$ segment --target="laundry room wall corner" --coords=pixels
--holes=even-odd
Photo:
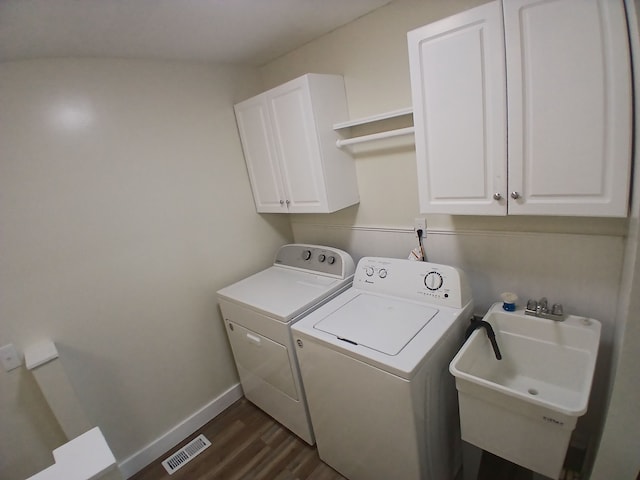
[[[91,423],[100,427],[118,462],[152,443],[239,382],[215,297],[218,288],[271,264],[277,247],[292,241],[288,219],[257,215],[253,203],[232,105],[259,90],[255,68],[187,62],[67,58],[17,61],[0,63],[1,134],[0,139],[0,216],[2,223],[0,338],[20,351],[44,337],[55,341],[68,377]],[[0,432],[0,479],[21,480],[47,467],[62,438],[28,372],[18,369],[0,375]]]

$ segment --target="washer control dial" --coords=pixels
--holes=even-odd
[[[325,260],[326,259],[326,255],[324,254],[320,254],[318,258],[319,262],[323,263]]]
[[[334,264],[336,260],[335,256],[329,256],[327,260],[328,264],[332,265]]]
[[[372,267],[366,267],[365,270],[366,275],[370,277],[374,275],[374,268]]]
[[[310,250],[304,250],[302,255],[304,260],[309,260],[311,258],[312,254]]]
[[[388,273],[386,269],[382,268],[383,269],[380,269],[378,273],[380,278],[384,279],[385,278],[387,277],[387,273]]]
[[[442,286],[443,282],[443,278],[442,278],[441,274],[435,271],[431,271],[427,273],[424,279],[424,283],[427,289],[434,291],[438,290]]]

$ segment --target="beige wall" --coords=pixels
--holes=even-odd
[[[401,256],[415,240],[409,230],[418,211],[414,148],[407,139],[355,153],[361,204],[330,215],[257,215],[254,209],[232,111],[232,103],[307,72],[344,74],[351,119],[410,106],[406,31],[481,3],[485,0],[398,0],[261,68],[259,89],[254,70],[182,63],[111,60],[42,60],[0,64],[0,345],[12,342],[20,349],[45,336],[56,340],[65,366],[91,421],[101,426],[119,461],[128,458],[237,382],[214,296],[216,289],[267,265],[277,246],[292,239],[291,225],[297,240],[320,241],[346,247],[356,254]],[[521,295],[545,293],[570,300],[569,310],[603,320],[604,358],[613,348],[617,293],[623,260],[627,221],[598,219],[453,217],[428,216],[431,237],[426,244],[434,262],[457,263],[470,272],[478,305],[485,306],[501,291],[515,287]],[[29,373],[20,369],[0,375],[0,478],[19,480],[50,463],[49,452],[64,440]],[[546,292],[554,268],[561,269],[563,282]],[[614,426],[608,448],[616,452]],[[554,241],[561,240],[565,254],[559,255]],[[587,272],[606,272],[591,278]]]
[[[119,461],[133,454],[238,382],[215,298],[215,290],[269,264],[276,248],[292,238],[287,217],[259,215],[255,212],[232,109],[233,102],[256,92],[256,71],[230,67],[144,61],[54,59],[0,64],[0,346],[12,341],[20,351],[39,338],[54,339],[64,365],[91,422],[100,426]],[[22,368],[0,375],[0,479],[20,480],[53,462],[49,452],[64,440],[29,372]]]
[[[620,295],[620,309],[624,314],[616,326],[613,356],[613,373],[611,385],[611,395],[605,424],[591,478],[596,479],[634,479],[640,475],[640,384],[638,370],[640,360],[640,195],[636,195],[633,200]],[[640,51],[640,0],[625,0],[629,17],[632,50]],[[635,157],[636,167],[634,172],[636,192],[640,187],[640,152],[636,146]],[[640,111],[640,97],[636,95],[634,105],[636,112]],[[635,81],[635,91],[640,91],[640,79],[637,75]],[[640,137],[640,122],[635,123],[636,138]],[[636,71],[640,66],[640,60],[635,55],[634,64]]]
[[[486,0],[397,0],[260,68],[262,87],[267,89],[308,72],[340,74],[344,76],[350,116],[355,119],[411,106],[411,97],[406,33],[410,30],[484,3]],[[293,215],[292,220],[297,223],[412,227],[414,217],[419,216],[414,146],[410,137],[403,137],[395,141],[370,143],[357,148],[352,147],[355,157],[361,200],[360,204],[329,215]],[[626,221],[617,219],[586,219],[559,217],[488,217],[433,215],[428,218],[430,229],[476,229],[586,233],[626,235]]]
[[[566,311],[599,319],[603,325],[601,347],[589,414],[579,423],[580,438],[585,441],[594,439],[603,421],[616,323],[620,321],[617,301],[623,264],[628,223],[626,219],[608,219],[553,217],[496,217],[429,215],[426,247],[431,261],[452,264],[465,270],[469,275],[478,313],[482,313],[504,291],[515,291],[523,301],[545,295],[564,304]],[[396,0],[390,4],[260,68],[263,87],[268,88],[307,72],[344,74],[351,119],[411,106],[411,99],[406,34],[409,30],[485,2],[481,0],[452,1],[448,0]],[[394,143],[372,143],[354,152],[361,197],[359,205],[328,215],[294,215],[291,220],[295,240],[332,243],[351,252],[357,257],[365,254],[403,256],[416,244],[412,229],[414,217],[419,216],[414,147],[404,138]]]
[[[406,34],[411,29],[484,2],[485,0],[432,1],[414,0],[398,0],[370,14],[262,67],[260,71],[264,87],[269,88],[308,72],[343,74],[351,119],[411,106],[411,99]],[[302,216],[308,220],[332,223],[378,225],[411,225],[418,208],[418,199],[415,181],[415,155],[412,146],[401,140],[382,152],[375,150],[372,154],[360,156],[356,164],[361,200],[360,204],[329,216]]]

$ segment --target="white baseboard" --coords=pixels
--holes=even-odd
[[[157,459],[214,418],[243,396],[243,392],[240,384],[236,384],[194,413],[140,450],[118,464],[118,467],[126,480]]]

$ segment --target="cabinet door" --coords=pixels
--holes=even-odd
[[[625,216],[627,212],[631,150],[631,73],[625,14],[622,0],[509,0],[504,2],[505,33],[507,50],[509,189],[519,194],[517,200],[509,199],[509,214],[534,214],[612,216]]]
[[[506,215],[506,89],[502,14],[501,3],[495,1],[420,28],[408,33],[410,69],[414,114],[420,205],[420,212],[429,213]]]
[[[286,198],[281,180],[281,173],[278,165],[278,161],[272,139],[272,135],[268,109],[268,102],[263,94],[235,105],[236,118],[257,212],[287,212]]]
[[[302,77],[269,91],[269,102],[275,146],[279,156],[283,182],[290,213],[303,212],[327,211],[326,192],[315,122],[307,78]]]

